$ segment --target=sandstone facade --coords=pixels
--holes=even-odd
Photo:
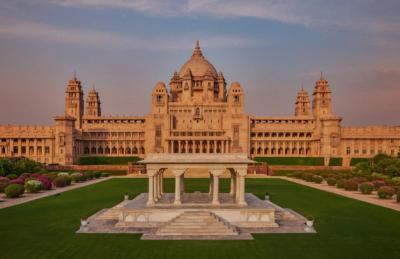
[[[144,157],[146,153],[247,153],[249,157],[278,156],[343,157],[347,160],[351,157],[370,157],[381,152],[396,156],[400,150],[400,126],[341,127],[342,118],[333,114],[331,92],[328,81],[322,75],[315,85],[312,101],[306,90],[300,89],[295,104],[295,115],[290,117],[261,117],[248,115],[245,111],[244,90],[239,83],[233,82],[228,88],[224,75],[220,72],[206,59],[197,43],[192,55],[179,71],[174,73],[169,83],[169,89],[162,81],[155,85],[151,98],[152,112],[142,117],[124,116],[102,116],[99,94],[93,89],[89,92],[85,102],[81,82],[75,77],[68,82],[65,99],[65,115],[54,117],[55,123],[51,126],[34,126],[0,125],[0,157],[12,157],[21,156],[28,157],[43,163],[68,165],[73,164],[79,156],[139,156]]]

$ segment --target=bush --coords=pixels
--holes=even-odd
[[[396,201],[399,202],[400,202],[400,191],[398,191],[396,197]]]
[[[110,175],[110,173],[103,172],[102,174],[101,172],[101,177],[109,177]]]
[[[56,175],[58,176],[63,176],[68,177],[71,175],[67,172],[61,172]]]
[[[302,179],[308,182],[312,182],[313,180],[313,178],[314,174],[310,173],[303,173],[302,175]]]
[[[71,178],[66,176],[57,176],[53,181],[53,185],[57,187],[63,187],[67,186],[71,184]]]
[[[36,179],[41,182],[43,186],[43,189],[50,190],[52,187],[52,180],[47,177],[43,175],[40,176]]]
[[[326,181],[329,186],[335,186],[337,182],[336,178],[330,177],[326,179]]]
[[[314,175],[313,178],[312,177],[314,183],[318,183],[318,184],[322,183],[323,179],[322,177],[318,175]]]
[[[90,171],[86,171],[88,172],[84,172],[83,174],[86,178],[88,180],[94,179],[94,172]]]
[[[15,198],[20,196],[24,193],[25,189],[23,185],[17,184],[11,184],[7,186],[4,191],[7,197],[11,198]]]
[[[10,180],[6,177],[0,177],[0,193],[3,193],[5,188],[9,185]]]
[[[374,189],[374,184],[370,182],[364,182],[359,185],[359,188],[362,194],[371,194]]]
[[[15,174],[9,174],[5,176],[7,177],[7,178],[11,180],[18,178],[19,177]]]
[[[78,173],[72,173],[71,176],[70,175],[72,181],[75,182],[81,182],[85,180],[84,177],[85,176],[81,173],[77,172]]]
[[[382,180],[377,180],[373,181],[374,186],[377,191],[380,187],[382,187],[386,185],[386,182]]]
[[[100,178],[102,174],[101,172],[97,171],[96,171],[92,174],[94,174],[94,178]]]
[[[30,180],[25,183],[25,187],[26,191],[32,193],[36,193],[43,189],[43,185],[40,181],[36,180]]]
[[[347,180],[343,179],[339,179],[338,181],[337,179],[336,187],[342,189],[344,188],[345,182]]]
[[[379,188],[377,193],[379,198],[382,199],[388,199],[392,197],[395,193],[395,191],[392,187],[386,186],[384,186]]]
[[[358,189],[358,182],[354,180],[350,179],[351,180],[345,180],[344,183],[344,189],[348,191],[357,191]]]
[[[17,179],[10,180],[10,184],[17,184],[24,185],[25,183],[24,179],[19,178],[15,178]]]

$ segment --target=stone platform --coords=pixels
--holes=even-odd
[[[248,206],[240,206],[235,203],[229,194],[219,194],[220,205],[209,205],[210,195],[203,193],[184,193],[182,197],[183,205],[172,205],[174,194],[165,193],[154,206],[146,206],[147,194],[143,193],[131,200],[126,200],[109,209],[103,209],[89,218],[86,225],[79,228],[78,233],[143,233],[142,239],[154,240],[173,239],[219,240],[224,239],[232,240],[239,239],[252,239],[251,233],[315,233],[314,229],[305,226],[305,218],[295,212],[280,207],[269,201],[262,200],[252,194],[246,193],[245,198]]]

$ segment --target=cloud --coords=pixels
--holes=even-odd
[[[179,38],[174,37],[174,44],[167,44],[172,39],[164,39],[146,38],[134,36],[117,34],[112,32],[83,29],[69,28],[28,21],[0,21],[0,37],[16,38],[23,39],[34,40],[43,42],[70,45],[74,45],[99,48],[126,49],[131,49],[153,51],[167,51],[185,49],[191,48],[194,44],[196,38],[190,35]],[[213,48],[226,47],[236,47],[252,45],[256,44],[256,41],[248,38],[244,38],[229,36],[217,35],[219,36],[205,36],[200,39],[205,42],[204,46]]]
[[[90,8],[102,9],[111,8],[127,9],[138,12],[160,17],[177,17],[210,16],[218,18],[228,17],[235,18],[241,18],[242,17],[264,19],[285,23],[302,25],[303,26],[335,26],[350,29],[366,30],[382,32],[398,32],[398,19],[394,20],[387,19],[387,12],[380,16],[375,14],[375,5],[383,6],[379,2],[355,0],[339,0],[335,1],[323,0],[310,0],[306,1],[292,0],[193,0],[30,0],[39,3],[43,3],[56,5],[65,7]]]

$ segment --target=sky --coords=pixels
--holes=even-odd
[[[86,94],[93,86],[99,92],[103,115],[145,115],[150,111],[151,92],[158,80],[168,84],[174,71],[179,69],[191,55],[196,40],[199,40],[204,55],[218,70],[223,72],[228,84],[237,81],[242,85],[246,95],[246,110],[250,115],[265,116],[288,116],[294,114],[294,103],[298,91],[302,86],[311,94],[322,70],[329,83],[333,94],[333,109],[335,114],[343,117],[343,126],[379,125],[400,125],[400,15],[400,0],[242,0],[172,0],[0,0],[0,124],[53,124],[53,116],[63,114],[65,89],[75,70]]]

